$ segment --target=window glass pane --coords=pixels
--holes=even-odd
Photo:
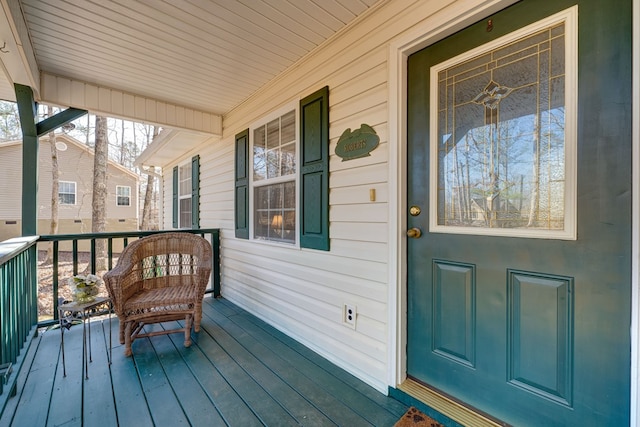
[[[255,209],[254,216],[254,238],[259,239],[272,240],[293,243],[295,242],[295,181],[258,187],[254,190]]]
[[[254,130],[253,153],[253,172],[254,180],[261,180],[267,178],[266,153],[265,145],[266,141],[265,134],[265,127],[262,126]]]
[[[437,224],[443,226],[551,230],[563,230],[565,225],[565,148],[564,25],[560,24],[540,31],[482,55],[454,65],[440,72],[439,76],[446,74],[447,80],[440,79],[438,86],[437,139],[437,192]]]
[[[295,141],[282,146],[281,159],[281,175],[283,176],[293,174],[295,174],[296,170],[296,152]]]
[[[281,121],[281,144],[284,144],[295,141],[295,111],[292,111],[282,116]]]
[[[179,167],[179,177],[180,181],[179,188],[179,195],[182,196],[190,195],[192,191],[191,185],[192,171],[191,162]]]
[[[267,178],[275,178],[280,176],[279,170],[280,168],[280,154],[278,149],[274,149],[267,152],[266,158],[267,160]]]
[[[187,228],[191,227],[192,221],[191,215],[192,207],[192,202],[191,198],[184,198],[180,199],[179,206],[180,211],[179,215],[180,221],[180,225],[179,223],[180,228]]]
[[[280,144],[280,119],[275,119],[267,124],[267,149],[277,148]]]
[[[76,198],[76,182],[68,182],[60,181],[58,185],[59,186],[58,197],[59,203],[65,205],[74,205]]]

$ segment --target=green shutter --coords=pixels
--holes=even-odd
[[[192,229],[200,229],[199,216],[200,209],[199,194],[199,188],[200,184],[199,180],[200,176],[199,165],[199,155],[197,155],[192,158],[192,225]]]
[[[172,213],[173,217],[172,218],[172,224],[173,228],[179,228],[178,207],[178,187],[179,183],[178,172],[178,166],[173,167],[173,206]]]
[[[301,182],[300,195],[300,247],[324,250],[329,250],[329,201],[328,197],[329,187],[329,117],[328,87],[325,87],[300,101],[300,178]]]
[[[249,233],[248,218],[249,218],[248,170],[249,138],[249,130],[247,129],[235,136],[235,236],[238,238],[249,239]]]

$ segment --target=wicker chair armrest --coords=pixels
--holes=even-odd
[[[134,273],[132,273],[134,265],[129,262],[118,262],[116,267],[104,274],[103,278],[114,307],[114,311],[119,314],[124,304],[129,297],[140,290],[142,286],[142,282],[139,280],[132,280],[134,277]]]

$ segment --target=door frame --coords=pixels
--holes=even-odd
[[[406,231],[407,201],[406,120],[407,60],[410,55],[516,2],[518,0],[463,0],[442,9],[425,19],[418,25],[391,41],[388,52],[389,154],[389,239],[388,342],[388,386],[395,388],[406,379],[407,307],[406,278],[407,274]],[[633,27],[632,138],[632,256],[631,289],[632,293],[631,324],[631,360],[630,421],[632,426],[640,426],[640,391],[638,385],[640,378],[640,141],[640,2],[633,1],[632,23]]]

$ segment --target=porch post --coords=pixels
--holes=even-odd
[[[54,115],[38,123],[36,122],[37,112],[37,104],[33,97],[33,92],[30,87],[18,84],[14,84],[23,138],[22,153],[22,236],[37,235],[38,204],[37,206],[38,174],[38,151],[39,147],[38,138],[43,135],[60,127],[86,114],[87,110],[69,108]]]
[[[37,235],[37,215],[38,209],[37,205],[38,175],[38,139],[36,127],[36,121],[37,105],[34,100],[32,88],[26,86],[15,84],[15,91],[23,137],[22,152],[22,236]]]

